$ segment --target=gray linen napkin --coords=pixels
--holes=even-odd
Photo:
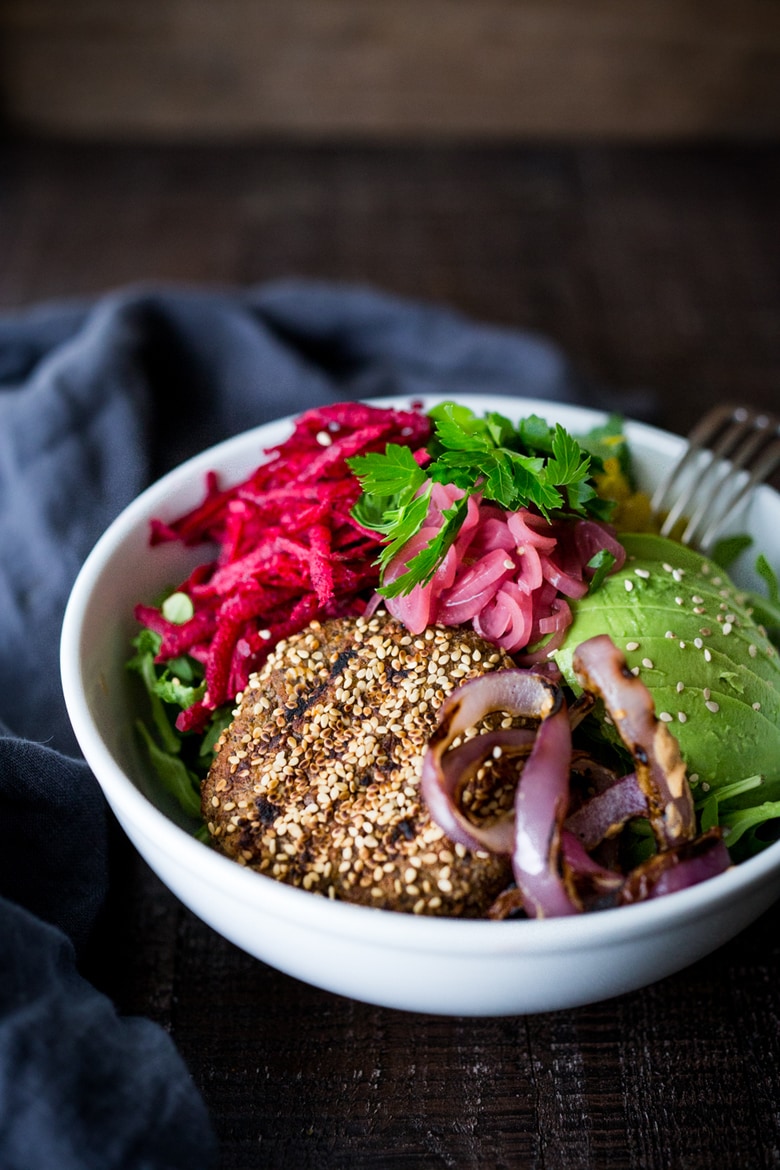
[[[153,479],[199,450],[256,424],[328,402],[387,394],[490,393],[573,401],[647,417],[650,405],[642,393],[622,399],[584,383],[557,349],[541,338],[471,322],[444,308],[408,302],[367,289],[293,281],[239,291],[135,287],[83,303],[54,303],[0,317],[0,720],[0,926],[3,959],[0,971],[0,1164],[7,1170],[67,1170],[208,1167],[215,1163],[215,1137],[203,1102],[167,1034],[146,1020],[119,1018],[111,1003],[79,974],[78,965],[99,929],[109,887],[110,817],[97,784],[79,755],[61,697],[57,649],[64,607],[76,574],[94,542],[115,516]]]

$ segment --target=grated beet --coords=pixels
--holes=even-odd
[[[375,562],[381,547],[379,540],[358,525],[349,513],[360,495],[360,484],[344,461],[357,454],[382,451],[389,442],[420,450],[430,437],[430,420],[417,408],[405,412],[357,403],[341,403],[305,412],[296,422],[290,438],[263,453],[268,457],[240,484],[223,488],[215,471],[207,474],[203,502],[175,521],[152,520],[149,543],[180,541],[189,546],[210,543],[218,546],[214,558],[199,565],[177,589],[192,599],[194,617],[182,624],[169,623],[158,608],[138,604],[135,618],[163,637],[157,661],[164,663],[186,652],[204,664],[207,691],[203,700],[182,712],[176,723],[180,731],[202,731],[215,709],[232,700],[278,642],[298,631],[314,619],[361,614],[379,579]]]

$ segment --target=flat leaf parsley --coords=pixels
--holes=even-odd
[[[435,430],[426,451],[416,456],[409,448],[389,443],[384,453],[373,453],[348,459],[348,464],[359,480],[363,492],[351,514],[366,529],[380,533],[387,539],[378,561],[382,573],[397,554],[425,525],[433,482],[461,487],[465,495],[444,512],[444,523],[429,544],[409,560],[405,571],[391,583],[383,583],[378,591],[387,598],[408,593],[417,585],[428,583],[457,536],[466,514],[468,498],[476,493],[510,511],[531,507],[550,521],[563,515],[607,519],[614,505],[598,496],[591,474],[601,465],[598,456],[589,453],[561,424],[551,426],[534,414],[515,424],[495,411],[479,417],[469,408],[447,401],[428,412]]]

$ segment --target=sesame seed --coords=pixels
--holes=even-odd
[[[713,700],[707,700],[705,705],[709,711],[713,713],[717,713],[720,709],[719,704]]]
[[[760,702],[756,702],[752,704],[752,709],[758,712],[759,711],[761,710],[761,706]]]
[[[647,579],[650,577],[650,573],[648,570],[641,568],[635,568],[634,572],[636,576],[642,579]]]
[[[694,638],[694,645],[697,649],[701,649],[703,646],[703,640],[699,637]]]
[[[703,696],[705,700],[709,700],[711,696],[711,692],[710,688],[706,687],[703,690]]]
[[[646,657],[642,659],[642,664],[645,668],[650,670],[654,669],[654,665],[653,661],[649,658]]]
[[[693,595],[691,599],[694,605],[701,605],[704,599],[699,595]]]
[[[711,662],[712,658],[711,651],[705,647],[704,653],[704,657],[706,662]]]
[[[624,582],[625,590],[630,593],[633,589],[633,582],[629,579],[625,579]]]
[[[675,603],[679,606],[683,606],[684,602],[684,599],[680,596],[676,596],[674,600],[675,600]]]
[[[729,635],[733,628],[733,624],[729,621],[725,621],[722,626],[722,631],[724,635]]]
[[[665,723],[670,723],[673,719],[672,715],[668,712],[662,710],[659,714],[659,719]]]
[[[676,635],[675,635],[673,631],[669,630],[668,629],[665,633],[664,637],[667,639],[674,639]]]
[[[415,641],[404,633],[405,647],[385,633],[389,619],[385,614],[377,620],[351,619],[354,650],[348,669],[336,665],[341,649],[319,639],[320,624],[291,637],[245,685],[246,701],[236,698],[235,717],[246,721],[222,737],[222,766],[204,795],[212,815],[210,834],[232,858],[278,880],[328,896],[409,911],[420,902],[417,913],[462,913],[477,887],[463,880],[463,862],[469,870],[475,863],[467,849],[451,844],[420,803],[419,777],[425,743],[441,702],[458,680],[509,665],[504,652],[480,651],[462,631],[434,629]],[[502,810],[493,793],[474,791],[473,816],[500,815]],[[223,790],[230,792],[232,815],[222,809]],[[320,701],[310,697],[322,682],[328,687]],[[388,686],[390,671],[405,673]],[[366,643],[373,635],[377,640],[370,652]]]
[[[682,724],[687,722],[687,714],[683,711],[678,711],[677,715],[678,721]]]
[[[639,642],[635,641],[630,641],[626,643],[626,651],[634,651],[639,649]]]

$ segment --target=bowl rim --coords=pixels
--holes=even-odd
[[[84,686],[82,651],[91,594],[119,546],[152,515],[165,515],[165,500],[191,485],[194,503],[202,496],[203,473],[253,444],[272,445],[288,432],[298,412],[234,435],[188,459],[151,484],[123,509],[98,539],[78,573],[66,605],[60,643],[60,675],[66,706],[80,749],[114,812],[130,827],[167,854],[175,854],[183,869],[199,883],[215,884],[241,905],[323,934],[383,943],[402,950],[458,955],[562,952],[581,945],[605,946],[703,915],[715,915],[777,871],[780,881],[780,842],[699,885],[656,899],[603,912],[542,920],[493,921],[408,915],[334,900],[278,882],[245,868],[194,838],[154,804],[122,769],[92,719]],[[513,403],[527,413],[577,417],[592,426],[609,413],[580,405],[506,395],[455,395],[367,397],[361,401],[378,406],[408,407],[413,400],[427,406],[450,399],[483,410]],[[625,419],[625,432],[629,439],[674,458],[684,446],[684,438],[646,423]],[[176,511],[188,506],[177,500]],[[777,493],[765,486],[759,491]]]

